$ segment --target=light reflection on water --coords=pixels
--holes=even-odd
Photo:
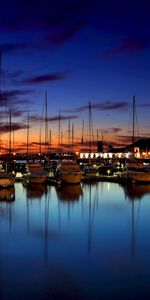
[[[66,299],[73,300],[83,299],[87,300],[114,299],[150,299],[150,238],[150,185],[140,186],[141,185],[123,186],[113,183],[102,182],[94,184],[84,184],[77,186],[68,186],[60,187],[40,185],[25,187],[20,183],[15,183],[15,190],[0,191],[0,276],[1,280],[0,299],[11,299]]]

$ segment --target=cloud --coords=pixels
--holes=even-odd
[[[27,84],[37,84],[42,83],[55,81],[62,80],[66,78],[66,72],[57,72],[55,73],[54,73],[42,75],[37,76],[28,78],[29,79],[22,80],[22,83]]]
[[[128,110],[128,103],[126,102],[105,102],[101,103],[91,103],[91,109],[103,111],[116,110],[121,110],[125,111]],[[65,112],[81,112],[85,111],[89,109],[89,105],[84,105],[86,106],[82,106],[71,110],[65,110]]]
[[[21,123],[12,123],[11,126],[11,131],[17,131],[21,129],[26,129],[27,127],[25,124]],[[1,134],[2,133],[6,133],[10,132],[10,125],[7,123],[0,123]]]
[[[62,44],[73,38],[75,34],[79,32],[79,31],[83,26],[83,22],[79,21],[78,21],[71,26],[66,29],[60,30],[56,33],[48,36],[46,40],[47,40],[47,42],[51,44],[56,45]]]
[[[123,130],[121,129],[123,128],[111,127],[113,128],[104,129],[103,132],[105,134],[110,134],[117,133]]]
[[[58,121],[61,120],[59,121],[67,120],[76,119],[80,116],[74,115],[67,116],[63,115],[58,116],[60,115],[57,116],[48,118],[49,121]]]
[[[129,54],[135,54],[142,51],[146,48],[150,46],[150,43],[146,40],[142,39],[130,38],[126,38],[121,40],[120,45],[119,45],[113,49],[109,49],[102,53],[102,58],[109,59],[118,56],[123,56]]]
[[[76,119],[79,117],[76,115],[69,115],[71,116],[67,115],[68,116],[62,115],[58,115],[53,117],[48,117],[47,120],[49,122],[58,121],[56,122],[61,121],[69,120]],[[43,116],[35,115],[31,115],[29,116],[30,122],[37,122],[42,121],[40,122],[45,122],[45,118]]]
[[[18,90],[20,89],[14,89],[7,91],[2,91],[4,92],[0,93],[0,107],[5,107],[9,108],[7,107],[14,105],[12,104],[17,104],[21,103],[20,104],[24,102],[23,98],[21,101],[21,97],[24,96],[31,94],[32,94],[33,91],[28,89],[22,90],[24,89]],[[26,100],[26,104],[31,102],[30,101],[30,100]]]

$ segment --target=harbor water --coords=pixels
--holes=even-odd
[[[33,185],[25,186],[20,182],[16,182],[14,189],[0,191],[0,300],[16,299],[27,300],[77,300],[138,299],[150,299],[150,185],[137,185],[123,186],[117,183],[107,182],[101,182],[90,184],[84,183],[80,185],[68,186]]]

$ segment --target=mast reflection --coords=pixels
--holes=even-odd
[[[131,226],[132,224],[131,231],[131,253],[134,258],[136,251],[137,232],[139,222],[140,214],[140,210],[141,202],[145,195],[146,195],[150,194],[150,185],[144,184],[146,185],[136,184],[132,184],[130,185],[125,185],[124,188],[125,198],[128,198],[129,201],[131,201],[131,213],[132,213],[131,217],[132,221]]]

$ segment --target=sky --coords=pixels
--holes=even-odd
[[[150,20],[149,16],[150,4],[146,1],[126,1],[74,0],[37,1],[33,0],[1,0],[0,21],[1,77],[1,95],[0,99],[1,111],[1,131],[0,142],[1,152],[9,146],[10,133],[5,123],[5,114],[11,125],[11,147],[18,152],[26,150],[27,138],[27,131],[29,136],[29,150],[41,151],[38,144],[42,141],[44,146],[45,136],[44,131],[47,127],[47,134],[50,145],[52,151],[56,150],[61,139],[61,145],[66,144],[72,139],[74,149],[81,149],[81,139],[87,146],[89,138],[89,103],[91,103],[91,109],[92,129],[95,140],[102,140],[106,146],[121,147],[131,142],[132,128],[132,107],[133,95],[136,100],[137,124],[137,134],[139,138],[149,137],[150,120],[149,116],[150,98]]]

